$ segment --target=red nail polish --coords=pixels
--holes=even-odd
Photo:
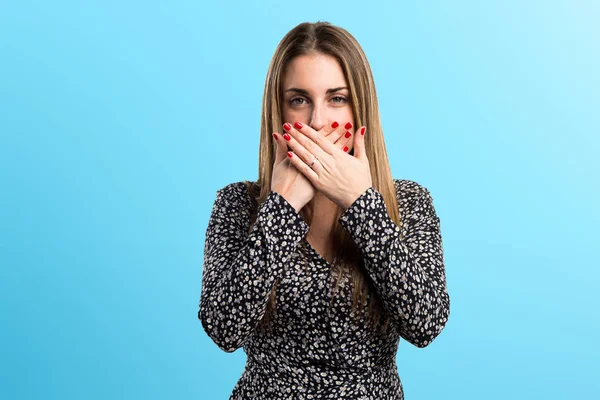
[[[347,152],[349,148],[346,146],[345,146],[343,150],[345,152]]]
[[[292,158],[292,152],[290,151],[288,151],[287,154],[289,158]]]
[[[352,128],[353,125],[349,122],[344,126],[345,129],[349,129]]]
[[[347,131],[344,136],[345,138],[349,138],[351,135],[352,134],[348,131]]]
[[[283,135],[286,140],[289,141],[290,141],[291,138],[289,134],[287,133],[286,133]]]
[[[277,139],[277,137],[275,133],[273,133],[273,137],[276,141]]]
[[[294,126],[295,126],[296,129],[300,129],[304,126],[299,122],[295,122]]]
[[[365,133],[366,127],[363,127],[361,130],[361,135],[364,135]]]
[[[340,124],[336,121],[334,121],[331,126],[333,129],[337,128],[339,125]]]
[[[286,122],[283,126],[283,129],[287,131],[289,131],[291,129],[291,125],[290,124]]]

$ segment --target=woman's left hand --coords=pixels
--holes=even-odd
[[[364,135],[367,127],[362,127],[353,133],[351,124],[343,125],[329,134],[341,136],[348,132],[354,136],[353,141],[354,156],[349,154],[332,143],[338,139],[331,140],[318,133],[309,126],[297,122],[288,131],[290,138],[287,145],[294,151],[287,154],[291,156],[292,164],[309,179],[315,188],[346,211],[358,197],[372,185],[370,169],[364,146]],[[317,161],[310,165],[317,157]]]

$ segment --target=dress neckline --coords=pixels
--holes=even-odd
[[[333,264],[328,261],[318,252],[314,248],[308,241],[305,237],[304,242],[306,246],[316,257],[318,259],[323,263],[329,268],[331,269],[331,268],[336,261],[337,257],[334,258],[333,263]]]

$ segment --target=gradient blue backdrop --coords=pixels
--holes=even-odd
[[[600,3],[593,1],[547,1],[317,2],[252,1],[220,4],[189,0],[156,3],[144,1],[5,1],[0,4],[0,295],[0,399],[227,399],[244,367],[245,353],[224,354],[205,334],[196,316],[200,292],[205,232],[216,190],[231,182],[256,178],[261,97],[268,63],[280,38],[299,22],[325,20],[345,27],[359,40],[371,62],[379,95],[382,120],[394,177],[414,180],[430,189],[441,223],[452,315],[443,333],[423,350],[401,341],[397,360],[407,399],[569,399],[598,396],[598,304],[598,267],[600,107]]]

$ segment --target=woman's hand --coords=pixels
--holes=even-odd
[[[288,132],[294,128],[288,123],[283,124],[284,131],[287,131],[283,136],[276,132],[272,134],[277,144],[277,148],[276,153],[271,182],[271,190],[276,192],[283,196],[298,212],[314,197],[316,190],[311,181],[292,164],[292,158],[288,157],[293,153],[288,152],[288,146],[293,140]],[[341,151],[342,148],[347,148],[350,143],[349,135],[343,136],[347,130],[336,122],[329,125],[325,125],[321,130],[317,131],[311,130],[316,135],[328,142],[329,145]]]
[[[367,127],[361,127],[354,135],[354,155],[349,155],[347,146],[343,150],[332,144],[332,140],[336,140],[343,134],[338,129],[329,136],[338,136],[333,138],[325,138],[309,126],[296,122],[289,131],[291,139],[288,143],[294,152],[291,158],[292,163],[312,184],[316,190],[320,191],[332,201],[339,205],[344,210],[348,209],[357,198],[372,185],[370,169],[364,146],[364,135]],[[352,124],[348,123],[343,130],[347,140],[351,135]],[[318,161],[311,165],[316,156]]]

